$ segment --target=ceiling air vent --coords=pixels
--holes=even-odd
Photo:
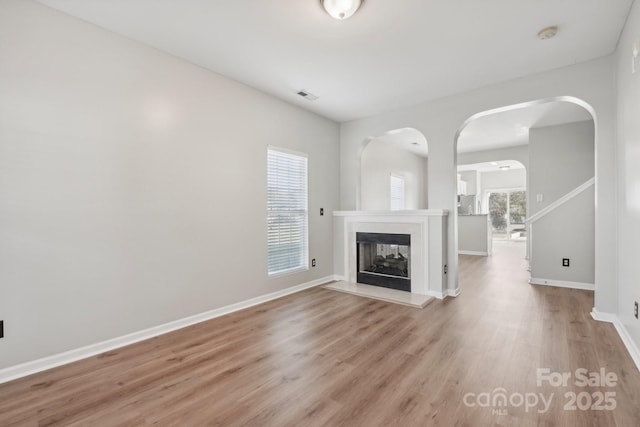
[[[297,92],[297,94],[306,99],[310,101],[314,101],[318,99],[318,97],[304,90],[300,90],[302,91]]]

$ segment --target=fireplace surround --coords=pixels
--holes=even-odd
[[[336,280],[352,284],[361,283],[358,277],[358,254],[357,233],[369,233],[402,234],[410,236],[408,271],[410,279],[410,295],[427,295],[442,299],[448,295],[458,295],[456,291],[452,292],[447,289],[447,211],[439,210],[418,210],[414,211],[334,211],[334,272]],[[396,266],[399,255],[394,255]],[[378,286],[381,291],[388,290]]]

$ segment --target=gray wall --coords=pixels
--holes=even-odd
[[[401,176],[405,179],[405,209],[426,209],[426,197],[425,184],[427,163],[426,159],[400,147],[393,143],[382,139],[373,139],[364,149],[361,159],[361,210],[390,210],[390,174]]]
[[[488,215],[458,215],[458,251],[476,252],[488,255],[490,251],[489,246],[489,232]]]
[[[635,75],[631,71],[632,46],[640,37],[640,2],[636,1],[633,6],[619,44],[616,57],[618,69],[617,77],[618,113],[618,207],[619,212],[617,234],[619,260],[618,269],[618,316],[637,346],[640,347],[640,320],[633,318],[633,301],[640,301],[640,230],[640,64],[640,60],[636,58],[637,68]]]
[[[531,214],[534,214],[588,180],[594,176],[594,127],[593,120],[568,124],[530,129],[529,159],[530,165],[529,175],[530,203]],[[536,194],[543,194],[543,202],[536,202]]]
[[[549,214],[534,224],[530,260],[532,278],[593,284],[595,279],[595,206],[593,189],[590,189]],[[529,202],[530,216],[557,200],[594,176],[594,126],[592,120],[588,121],[541,128],[530,129],[529,160]],[[562,267],[562,258],[570,258],[570,267]],[[543,194],[543,202],[537,202],[536,194]]]
[[[31,1],[8,0],[0,3],[0,280],[0,316],[5,322],[5,338],[0,341],[0,368],[87,345],[331,275],[332,271],[332,212],[339,204],[339,126],[335,123],[163,53],[69,17]],[[268,279],[266,252],[266,151],[268,143],[309,154],[310,257],[318,260],[318,267],[302,273]],[[317,215],[320,207],[325,208],[325,217]]]

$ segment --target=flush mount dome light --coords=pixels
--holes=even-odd
[[[551,26],[544,28],[538,32],[538,35],[539,39],[544,40],[550,39],[554,37],[557,33],[558,31],[558,27],[556,26]]]
[[[321,4],[329,15],[336,19],[341,20],[347,19],[353,15],[358,9],[361,6],[362,0],[320,0]]]

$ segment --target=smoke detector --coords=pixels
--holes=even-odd
[[[544,40],[553,38],[557,33],[559,27],[555,26],[550,26],[542,29],[537,34],[539,39]]]
[[[318,97],[305,90],[300,90],[302,91],[297,92],[298,95],[310,101],[314,101],[318,99]]]

